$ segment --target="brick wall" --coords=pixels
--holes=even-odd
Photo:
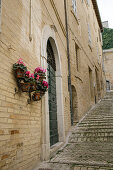
[[[55,34],[59,49],[61,60],[63,89],[64,115],[65,134],[67,134],[71,126],[70,119],[70,113],[68,85],[68,66],[67,61],[65,29],[64,10],[64,4],[59,0],[54,1],[56,9],[52,7],[52,1],[42,0],[32,1],[32,14],[30,19],[30,0],[4,0],[2,3],[2,21],[0,37],[0,107],[0,168],[5,170],[6,169],[11,170],[15,169],[32,170],[35,165],[40,159],[41,152],[42,124],[41,120],[42,116],[42,101],[36,102],[32,102],[31,104],[27,104],[28,95],[25,93],[15,93],[15,87],[18,88],[12,71],[12,66],[20,57],[23,59],[29,70],[33,72],[35,68],[41,64],[41,38],[44,25],[55,25],[57,30]],[[97,44],[96,40],[97,40],[99,26],[92,6],[88,7],[80,1],[79,3],[78,16],[80,20],[79,25],[77,22],[71,11],[71,5],[69,0],[68,5],[68,10],[69,28],[70,26],[69,33],[70,47],[71,63],[72,83],[75,87],[77,92],[78,108],[78,114],[79,120],[94,102],[94,96],[91,100],[90,93],[89,75],[88,68],[89,66],[93,73],[93,79],[95,82],[95,67],[97,68],[101,80],[101,65],[98,63],[97,50],[95,46]],[[74,43],[76,42],[80,49],[80,72],[77,72],[76,65]],[[90,20],[92,32],[92,50],[88,45],[88,38],[86,21],[90,15]],[[98,40],[99,49],[101,55],[101,44]],[[92,20],[94,21],[96,30],[94,30]],[[57,8],[59,14],[55,13]]]

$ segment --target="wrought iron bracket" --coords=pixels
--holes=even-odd
[[[14,96],[18,93],[19,93],[19,89],[15,88],[14,91],[15,91]]]

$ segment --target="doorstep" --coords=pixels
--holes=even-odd
[[[52,157],[58,150],[59,149],[65,144],[63,142],[59,142],[54,145],[50,147],[50,157]]]

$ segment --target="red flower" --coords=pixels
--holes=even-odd
[[[48,82],[44,81],[41,83],[48,88]]]
[[[26,71],[25,74],[27,77],[30,77],[30,71]]]
[[[40,76],[38,74],[36,79],[39,80]]]

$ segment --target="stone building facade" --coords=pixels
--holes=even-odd
[[[0,169],[17,170],[32,170],[36,165],[40,161],[49,159],[52,154],[65,142],[68,133],[71,127],[71,119],[75,125],[91,107],[103,97],[104,93],[104,87],[102,65],[102,43],[100,34],[102,30],[102,26],[96,0],[70,0],[66,1],[56,0],[0,0],[0,73],[0,135]],[[15,93],[15,89],[17,86],[12,69],[12,65],[21,57],[32,73],[37,66],[40,66],[47,69],[49,64],[47,62],[49,54],[49,49],[55,60],[55,68],[51,71],[55,80],[53,91],[55,88],[55,95],[52,96],[52,101],[56,100],[55,104],[57,115],[56,119],[58,128],[57,130],[58,138],[56,144],[50,146],[50,115],[51,109],[48,103],[50,97],[48,92],[42,98],[40,101],[36,102],[27,103],[28,95],[25,93]],[[70,69],[72,96],[68,86],[69,82],[68,75],[69,77],[69,60],[70,62]],[[71,115],[70,112],[70,95],[72,100]],[[67,22],[68,29],[66,29],[66,20]],[[54,128],[54,123],[51,124]],[[67,9],[64,8],[65,4]],[[67,51],[69,52],[67,57]],[[66,13],[67,15],[67,21],[66,18]]]
[[[110,49],[103,50],[103,55],[104,67],[106,82],[106,90],[113,90],[113,66],[112,68],[113,64],[113,49],[112,48]]]
[[[112,29],[108,27],[108,28],[103,25],[104,26],[104,30],[102,34],[103,42],[103,65],[105,74],[106,84],[106,90],[113,90],[113,67],[112,69],[113,61],[113,29]]]

